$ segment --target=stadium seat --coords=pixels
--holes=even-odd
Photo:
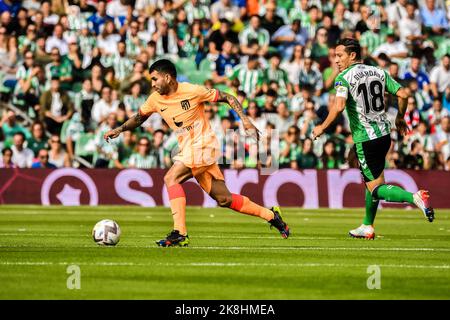
[[[187,58],[181,58],[175,63],[177,70],[177,72],[183,75],[189,76],[191,72],[193,72],[197,71],[197,66],[194,60]]]
[[[203,71],[194,71],[188,74],[188,76],[190,81],[195,84],[203,84],[207,79],[211,79],[211,72]]]

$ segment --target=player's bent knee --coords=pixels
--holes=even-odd
[[[166,173],[166,175],[164,177],[164,182],[167,187],[169,187],[173,185],[178,183],[174,175],[170,173]]]
[[[215,200],[216,200],[218,205],[221,207],[230,207],[232,202],[232,197],[230,196],[216,196]]]

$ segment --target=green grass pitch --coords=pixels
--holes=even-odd
[[[168,208],[112,207],[72,207],[0,206],[0,299],[450,299],[450,210],[436,210],[436,221],[429,223],[418,210],[404,210],[384,209],[379,211],[376,226],[377,237],[374,241],[348,238],[347,232],[361,223],[364,209],[329,210],[284,209],[283,214],[292,231],[291,237],[285,240],[263,220],[239,214],[227,209],[188,207],[187,220],[191,243],[188,248],[157,248],[155,242],[171,230],[171,216]],[[91,229],[100,219],[115,219],[122,229],[121,242],[115,247],[100,247],[91,239]],[[67,285],[67,267],[73,264],[80,266],[80,289],[68,290]],[[368,289],[367,282],[372,273],[367,273],[370,265],[378,265],[380,272],[380,289]]]

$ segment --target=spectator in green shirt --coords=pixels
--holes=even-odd
[[[379,46],[385,41],[385,38],[380,32],[379,22],[376,17],[372,16],[367,21],[368,30],[361,34],[360,41],[359,39],[362,50],[362,56],[371,56],[375,49]]]
[[[339,157],[337,153],[336,148],[334,141],[329,140],[324,144],[323,148],[323,152],[319,160],[317,168],[320,169],[338,169],[343,163]]]
[[[51,55],[52,62],[51,62],[45,66],[45,70],[47,82],[47,89],[51,88],[50,87],[50,83],[51,79],[56,77],[60,79],[61,83],[61,88],[65,90],[71,89],[73,84],[72,81],[73,80],[72,73],[72,64],[68,59],[61,56],[58,48],[54,47],[51,50],[50,56]]]
[[[5,139],[8,143],[8,141],[12,142],[12,139],[14,135],[18,132],[22,132],[28,140],[31,136],[30,132],[26,129],[26,128],[16,122],[16,115],[14,111],[10,110],[7,110],[9,111],[3,113],[3,116],[1,120],[0,119],[0,124],[2,128]]]
[[[328,62],[328,57],[329,47],[327,41],[328,43],[328,32],[324,27],[320,27],[317,31],[314,43],[312,47],[311,53],[311,57],[317,62],[319,63],[320,69],[322,71]]]
[[[295,167],[294,163],[301,151],[301,143],[299,137],[300,131],[296,125],[291,125],[287,131],[284,138],[280,143],[280,149],[279,166],[281,168],[288,168]]]
[[[37,156],[40,149],[48,149],[49,145],[46,137],[43,125],[41,122],[34,122],[31,128],[31,132],[32,136],[27,141],[27,147],[33,151],[35,156]]]
[[[318,163],[318,159],[317,157],[313,151],[313,143],[312,139],[308,138],[306,138],[303,142],[302,148],[301,152],[297,154],[297,157],[295,162],[293,162],[293,168],[296,169],[313,169],[317,167]]]
[[[118,159],[115,159],[114,164],[116,168],[120,168],[121,169],[126,167],[129,159],[134,150],[135,146],[135,137],[131,131],[125,131],[122,136],[122,140],[119,145],[118,148]]]
[[[280,89],[278,92],[279,95],[286,96],[288,93],[293,94],[293,88],[291,84],[288,79],[288,75],[286,71],[280,68],[281,59],[281,55],[278,53],[273,53],[270,58],[270,63],[268,68],[264,70],[264,85],[269,87],[270,81],[274,81],[278,84]]]

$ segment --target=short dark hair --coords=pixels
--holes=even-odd
[[[2,155],[5,155],[8,150],[10,153],[13,153],[11,148],[7,147],[5,147],[2,151]]]
[[[149,72],[151,73],[154,71],[158,71],[156,72],[168,74],[174,78],[175,78],[177,77],[177,73],[175,65],[170,60],[166,59],[160,59],[153,63],[150,67]]]
[[[241,96],[245,98],[247,97],[247,94],[242,90],[238,90],[237,92],[237,96]]]
[[[301,90],[304,90],[312,93],[314,90],[314,86],[308,83],[302,83],[300,84]]]
[[[164,130],[160,129],[158,129],[154,131],[153,135],[157,134],[158,133],[162,133],[164,137],[165,133]]]
[[[101,91],[101,93],[104,89],[108,89],[112,91],[112,87],[110,85],[106,84],[102,86]]]
[[[414,140],[411,144],[411,150],[412,150],[419,144],[420,146],[420,141],[418,140]]]
[[[146,140],[147,142],[151,142],[150,141],[149,137],[148,137],[144,135],[142,136],[140,136],[138,140],[138,142],[142,140]]]
[[[333,14],[330,12],[326,12],[323,14],[323,18],[322,19],[325,17],[327,17],[331,19],[333,19]]]
[[[361,47],[359,43],[356,39],[350,38],[344,38],[339,41],[338,45],[342,45],[345,47],[345,51],[349,54],[353,51],[356,55],[356,59],[359,60],[361,59]]]
[[[277,51],[272,53],[269,55],[270,60],[271,59],[275,57],[281,60],[282,58],[281,54]]]
[[[26,138],[25,134],[23,132],[19,131],[15,133],[14,132],[14,136],[18,135],[22,137],[23,140],[27,139]]]
[[[274,97],[276,98],[278,96],[276,91],[274,90],[275,89],[269,88],[266,93],[266,96]]]

